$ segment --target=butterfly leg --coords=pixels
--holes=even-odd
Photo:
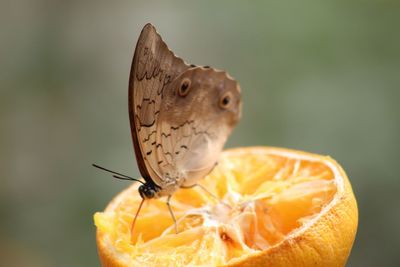
[[[134,243],[134,228],[136,221],[141,209],[143,204],[145,200],[145,198],[142,198],[142,201],[141,201],[139,206],[132,223],[131,226],[131,241],[133,245]]]
[[[174,222],[174,226],[176,234],[178,234],[177,226],[177,222],[174,214],[170,205],[170,200],[172,196],[173,195],[169,195],[166,202],[167,205],[172,218]]]
[[[219,199],[218,198],[217,196],[212,193],[206,188],[202,185],[197,183],[189,186],[181,186],[181,188],[186,189],[190,189],[196,186],[200,187],[203,190],[207,193],[213,198],[216,200],[229,208],[232,208],[229,204]]]

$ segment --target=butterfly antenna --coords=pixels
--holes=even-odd
[[[142,201],[141,201],[135,216],[132,222],[131,227],[131,243],[134,243],[134,238],[133,240],[134,234],[133,236],[134,231],[134,227],[139,213],[141,209],[145,199],[143,198],[142,197]]]
[[[113,177],[121,180],[125,180],[136,181],[141,183],[144,184],[141,180],[133,178],[129,176],[113,171],[100,166],[96,164],[92,164],[92,166],[107,172],[114,174]]]

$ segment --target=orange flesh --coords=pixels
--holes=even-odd
[[[130,227],[141,199],[137,192],[137,186],[130,187],[119,201],[114,201],[106,211],[95,213],[95,223],[99,231],[107,234],[108,245],[114,247],[116,252],[130,265],[134,263],[158,266],[215,265],[226,264],[237,258],[266,249],[278,243],[297,230],[305,223],[316,216],[334,198],[337,188],[334,174],[330,167],[322,162],[300,157],[290,158],[290,155],[261,152],[248,154],[244,157],[237,153],[222,157],[218,166],[200,183],[221,200],[220,203],[199,187],[191,189],[181,189],[172,196],[171,205],[178,222],[178,235],[175,234],[173,222],[165,203],[165,199],[160,199],[145,201],[136,223],[133,239],[136,243],[131,243]]]

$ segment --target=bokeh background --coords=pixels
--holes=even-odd
[[[131,140],[127,109],[127,88],[129,71],[134,48],[141,29],[145,23],[152,22],[172,49],[188,62],[225,69],[241,83],[244,101],[243,119],[228,142],[228,147],[259,145],[287,147],[330,155],[340,162],[350,177],[359,205],[359,228],[348,266],[400,266],[400,179],[399,175],[400,99],[400,1],[251,1],[102,1],[0,0],[0,11],[0,260],[0,266],[98,266],[92,214],[103,209],[108,201],[128,183],[111,179],[109,175],[90,167],[93,162],[138,177]]]

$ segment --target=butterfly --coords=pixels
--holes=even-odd
[[[137,190],[142,198],[138,211],[132,224],[132,230],[144,200],[163,197],[167,197],[167,204],[176,227],[176,220],[169,203],[172,194],[179,189],[195,186],[199,180],[207,175],[216,166],[219,155],[229,135],[241,117],[241,91],[237,82],[224,71],[217,70],[206,66],[189,65],[171,51],[158,33],[153,25],[147,23],[142,30],[136,46],[132,63],[129,81],[129,114],[132,138],[136,158],[139,170],[144,180]],[[113,172],[120,176],[116,178],[128,179],[127,176]]]

